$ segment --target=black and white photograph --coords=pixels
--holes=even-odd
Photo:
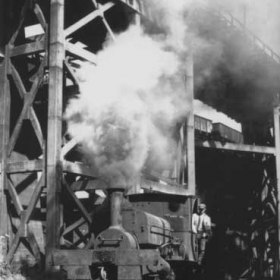
[[[280,280],[280,0],[0,0],[0,280]]]

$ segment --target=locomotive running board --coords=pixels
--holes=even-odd
[[[113,264],[119,266],[131,266],[152,265],[156,265],[161,258],[159,252],[155,250],[148,250],[150,249],[142,250],[91,250],[87,249],[67,250],[52,250],[52,256],[53,266],[61,265],[62,266],[87,266],[105,264]]]

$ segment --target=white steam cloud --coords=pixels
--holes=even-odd
[[[99,174],[111,184],[127,186],[131,185],[143,167],[148,157],[150,162],[157,162],[158,167],[165,167],[172,162],[173,141],[171,136],[175,121],[187,113],[187,103],[184,85],[184,76],[180,71],[181,64],[178,55],[165,45],[164,41],[154,39],[144,34],[140,27],[133,26],[117,37],[115,42],[108,41],[101,52],[97,54],[98,66],[84,65],[78,73],[81,93],[77,99],[72,99],[67,108],[65,116],[68,122],[68,130],[71,136],[75,138],[80,142],[84,154],[92,166],[99,171]]]
[[[144,33],[140,27],[133,26],[123,33],[118,35],[115,42],[107,41],[104,45],[102,50],[97,54],[98,66],[84,65],[78,72],[80,83],[80,94],[77,99],[71,100],[65,112],[69,134],[80,142],[83,153],[93,168],[98,170],[100,175],[111,184],[127,186],[133,184],[133,179],[137,177],[145,164],[162,168],[171,168],[174,133],[172,128],[179,119],[187,116],[188,108],[188,102],[184,84],[185,75],[185,58],[191,45],[202,50],[212,48],[216,50],[212,58],[214,68],[223,54],[217,42],[208,42],[201,38],[196,38],[189,30],[186,18],[191,9],[200,4],[222,4],[231,11],[240,10],[245,2],[249,5],[247,11],[249,24],[250,18],[250,13],[255,15],[248,1],[239,0],[233,5],[233,1],[207,0],[145,0],[144,4],[148,6],[162,30],[161,34],[150,36]],[[263,0],[253,1],[258,3]],[[260,3],[258,10],[262,7]]]

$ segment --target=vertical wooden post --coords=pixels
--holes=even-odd
[[[277,196],[277,216],[278,214],[277,220],[278,240],[278,259],[276,271],[276,274],[279,278],[280,274],[280,224],[280,196],[280,106],[279,106],[274,109],[274,137],[275,141],[276,157],[276,168]]]
[[[190,108],[189,109],[187,121],[186,141],[187,143],[187,158],[188,178],[188,190],[191,195],[195,195],[196,193],[195,167],[195,147],[194,114],[194,95],[193,72],[193,56],[191,50],[187,58],[186,65],[186,91]]]
[[[61,222],[60,209],[60,195],[62,178],[62,169],[60,157],[62,140],[62,106],[63,84],[63,63],[65,55],[64,42],[64,0],[51,0],[50,18],[49,53],[49,82],[48,117],[47,155],[47,176],[46,180],[47,184],[47,210],[46,233],[46,266],[48,270],[53,265],[51,255],[52,250],[59,247]]]
[[[0,263],[5,261],[5,256],[7,252],[7,240],[6,236],[8,233],[8,221],[7,204],[5,191],[6,177],[7,147],[9,139],[10,121],[10,93],[9,84],[7,80],[7,75],[9,67],[8,46],[5,53],[6,57],[2,66],[0,66],[0,121],[0,142],[1,140],[0,153],[1,164],[0,175],[0,239]]]

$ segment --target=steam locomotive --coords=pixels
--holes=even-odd
[[[176,191],[172,194],[167,192],[158,192],[147,190],[143,193],[135,192],[129,195],[125,195],[125,189],[121,187],[108,187],[107,192],[107,197],[101,208],[93,218],[94,224],[92,231],[95,237],[93,243],[93,253],[95,261],[91,267],[92,279],[123,280],[167,280],[194,279],[193,270],[198,267],[198,251],[196,239],[196,235],[192,233],[192,215],[196,208],[197,198],[186,193]],[[209,120],[195,115],[195,126],[196,134],[209,140],[215,140],[242,143],[244,138],[241,133],[222,124],[214,124]],[[183,189],[181,185],[176,186],[169,182],[164,186],[170,189]],[[152,184],[161,185],[155,180]]]
[[[186,195],[174,195],[166,193],[147,192],[129,195],[126,196],[123,189],[109,189],[107,202],[103,205],[103,209],[96,214],[93,230],[95,237],[93,244],[93,251],[98,261],[91,267],[92,275],[92,279],[136,280],[183,279],[189,279],[188,277],[192,272],[193,267],[196,266],[197,254],[195,235],[191,232],[191,222],[193,209],[196,202],[195,197]]]

